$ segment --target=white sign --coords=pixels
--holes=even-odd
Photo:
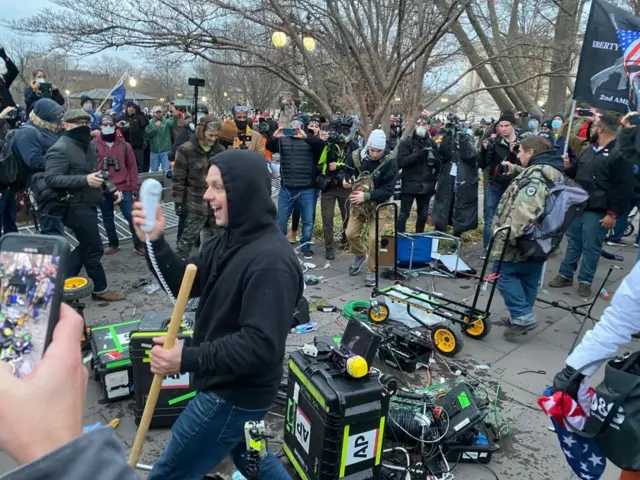
[[[296,415],[295,436],[301,446],[307,454],[309,454],[310,446],[310,438],[311,424],[302,411],[298,406],[296,410]]]
[[[124,386],[128,387],[129,381],[129,377],[128,370],[123,370],[116,372],[110,373],[105,375],[104,380],[105,385],[108,389],[111,388],[120,387]]]
[[[176,389],[189,388],[190,384],[190,377],[188,372],[183,374],[178,374],[166,376],[162,382],[161,389]]]
[[[376,429],[354,435],[350,435],[348,439],[346,463],[345,466],[349,466],[361,462],[372,459],[375,457],[377,447],[378,435],[379,430]]]
[[[130,338],[131,332],[126,332],[121,334],[117,334],[117,338],[121,346],[124,347],[128,346],[130,342]]]

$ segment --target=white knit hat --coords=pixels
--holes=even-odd
[[[382,150],[386,148],[386,135],[383,130],[378,129],[372,131],[369,137],[367,142],[367,146],[373,148]]]
[[[154,113],[158,111],[163,111],[163,108],[161,106],[157,105],[152,108],[152,113]]]

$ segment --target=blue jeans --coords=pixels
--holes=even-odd
[[[525,261],[523,262],[503,262],[500,272],[497,287],[504,300],[506,306],[510,314],[510,320],[513,325],[521,325],[521,326],[534,324],[536,320],[533,310],[534,303],[537,295],[539,283],[544,263],[536,261]]]
[[[114,247],[118,247],[119,243],[114,220],[114,205],[112,196],[109,194],[105,194],[101,202],[100,207],[104,227],[106,231],[109,242],[109,246]],[[132,235],[133,243],[136,249],[142,244],[135,232],[132,222],[131,211],[132,213],[133,197],[132,192],[121,192],[122,198],[119,207],[122,214],[129,224],[129,228]]]
[[[200,480],[220,463],[227,455],[231,455],[236,466],[245,476],[250,477],[244,472],[245,462],[242,456],[246,451],[244,428],[245,421],[261,421],[267,413],[269,409],[249,410],[236,407],[222,399],[214,393],[199,391],[195,398],[191,400],[172,428],[172,436],[167,446],[154,466],[147,480]],[[273,453],[269,453],[260,464],[260,473],[259,478],[273,480],[292,480],[282,465]]]
[[[316,197],[316,190],[312,188],[306,189],[292,189],[282,188],[279,193],[278,200],[278,222],[283,233],[287,236],[287,226],[289,218],[296,207],[300,209],[300,213],[302,222],[302,233],[301,244],[304,244],[312,240],[313,226],[315,213]],[[303,248],[308,249],[311,245],[307,245]]]
[[[151,172],[157,172],[162,165],[162,169],[165,173],[170,170],[170,164],[168,152],[156,153],[150,153]]]
[[[17,232],[16,219],[17,208],[16,195],[13,191],[8,188],[4,188],[0,190],[2,197],[0,200],[0,234],[3,233]]]
[[[591,284],[595,275],[602,248],[602,243],[605,236],[606,230],[599,222],[606,214],[586,211],[582,216],[574,220],[567,232],[568,245],[564,260],[562,262],[559,271],[559,275],[571,281],[581,259],[580,269],[578,275],[578,281],[581,283]]]
[[[498,186],[490,183],[486,190],[486,198],[484,219],[483,242],[483,249],[487,250],[492,234],[492,224],[497,208],[502,196],[506,189],[506,187]]]
[[[640,209],[640,198],[631,198],[629,208],[621,217],[617,219],[613,232],[609,235],[607,239],[615,242],[620,241],[627,227],[628,223],[628,216],[635,205],[637,207]],[[636,243],[640,238],[640,229],[636,234]]]

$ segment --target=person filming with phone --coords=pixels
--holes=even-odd
[[[50,98],[60,105],[64,105],[65,101],[57,86],[49,82],[47,74],[42,70],[35,70],[32,75],[32,79],[29,85],[24,87],[24,101],[27,114],[31,112],[36,102],[43,98]]]

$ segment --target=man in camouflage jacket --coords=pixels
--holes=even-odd
[[[519,148],[518,157],[522,166],[504,162],[508,167],[510,176],[517,175],[510,183],[498,205],[493,224],[493,231],[504,226],[511,226],[509,238],[497,286],[510,313],[510,318],[504,319],[503,323],[507,328],[504,336],[509,337],[525,334],[536,327],[537,323],[533,309],[544,262],[537,260],[522,258],[516,246],[517,239],[522,237],[527,227],[538,222],[544,212],[549,186],[556,182],[562,174],[564,167],[561,155],[546,138],[535,136],[523,140]],[[502,231],[496,238],[491,257],[499,260],[508,231]]]
[[[207,188],[205,179],[213,156],[225,150],[217,141],[221,124],[212,116],[208,115],[200,118],[193,138],[179,147],[176,151],[174,167],[172,171],[172,180],[173,196],[176,208],[176,214],[185,216],[184,230],[178,240],[176,253],[182,258],[186,259],[194,246],[207,219],[211,214],[208,204],[203,198]]]

